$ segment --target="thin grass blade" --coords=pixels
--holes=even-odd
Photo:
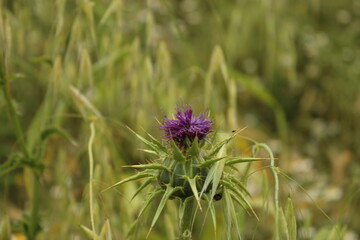
[[[288,198],[286,205],[285,211],[285,215],[287,223],[289,234],[289,239],[292,240],[296,240],[297,236],[297,227],[296,218],[294,214],[294,210],[291,198]]]
[[[101,239],[99,240],[111,240],[112,238],[110,224],[109,219],[107,219],[103,225],[101,230],[99,238]]]
[[[238,163],[253,162],[257,161],[272,160],[267,158],[262,158],[246,157],[234,157],[226,159],[226,166],[228,166]]]
[[[198,205],[200,210],[202,210],[201,203],[200,205],[199,193],[196,186],[196,178],[191,179],[187,176],[184,176],[188,182],[190,186],[194,196]]]
[[[95,240],[99,240],[99,236],[90,229],[83,225],[80,226],[80,227],[83,233],[90,239]]]
[[[211,198],[206,194],[204,195],[203,196],[208,204],[208,207],[207,212],[210,211],[211,215],[214,228],[214,236],[216,236],[217,225],[216,218],[216,213],[215,208],[213,203],[212,198]]]
[[[256,214],[251,205],[241,191],[234,186],[234,185],[229,182],[225,180],[221,180],[220,183],[230,190],[234,192],[242,201],[243,202],[245,203],[246,207],[250,209],[254,216],[259,220],[259,219]]]
[[[213,197],[215,195],[221,180],[223,173],[223,172],[225,165],[225,161],[224,159],[219,161],[213,166],[215,166],[215,170],[213,178],[212,185],[211,197]],[[218,153],[219,156],[224,155],[225,155],[225,148],[224,145]]]

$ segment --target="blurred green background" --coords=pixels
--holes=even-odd
[[[127,125],[141,134],[144,129],[159,138],[163,138],[158,121],[174,112],[175,107],[183,102],[192,105],[196,113],[208,110],[217,130],[230,133],[234,129],[247,127],[241,134],[269,144],[278,159],[277,164],[298,183],[282,178],[282,203],[289,196],[293,199],[298,225],[298,239],[327,239],[324,234],[336,224],[343,226],[345,240],[359,239],[360,235],[360,218],[358,213],[360,201],[360,123],[360,0],[297,0],[293,1],[279,0],[198,1],[192,0],[167,1],[163,0],[134,1],[110,0],[95,1],[81,0],[0,0],[1,68],[9,80],[14,109],[19,117],[23,132],[19,140],[6,98],[6,90],[0,94],[0,220],[9,216],[14,236],[21,240],[21,220],[29,210],[33,199],[31,166],[7,168],[5,163],[21,159],[22,141],[30,155],[38,157],[37,162],[44,168],[40,181],[40,208],[41,228],[39,239],[85,239],[79,225],[89,226],[87,145],[90,134],[89,117],[97,117],[94,145],[96,202],[95,207],[97,229],[109,218],[113,239],[124,239],[143,202],[141,198],[129,201],[137,185],[131,184],[101,194],[102,189],[132,173],[120,166],[145,162],[151,157],[137,150],[143,145],[123,126]],[[242,214],[243,239],[270,239],[272,231],[271,216],[264,215],[259,222],[253,217]],[[176,228],[175,203],[169,204],[167,212],[150,235],[148,239],[171,239],[171,229]],[[255,207],[260,213],[266,206],[256,203],[264,197],[257,189],[264,176],[271,190],[272,178],[257,172],[251,190]],[[208,239],[214,235],[210,221],[201,233],[196,233],[196,239]],[[245,154],[250,149],[246,142],[238,140],[233,151]],[[150,222],[144,219],[140,228],[146,234]],[[323,209],[332,220],[328,219],[319,209]],[[251,166],[259,171],[262,166]],[[1,85],[5,90],[5,83],[2,78]]]

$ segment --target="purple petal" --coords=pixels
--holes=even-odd
[[[188,108],[183,107],[183,109],[176,109],[175,119],[171,119],[165,115],[165,120],[161,126],[161,128],[165,131],[165,135],[168,140],[174,140],[178,145],[182,147],[186,147],[186,137],[192,142],[196,137],[200,140],[205,138],[208,134],[212,132],[211,127],[212,129],[212,121],[207,118],[204,113],[201,114],[197,117],[194,116],[191,106],[186,107]]]

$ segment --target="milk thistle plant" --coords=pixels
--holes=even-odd
[[[213,123],[204,112],[198,116],[194,116],[191,106],[183,106],[177,109],[174,119],[166,116],[160,127],[165,133],[165,144],[159,141],[149,134],[145,138],[134,132],[137,137],[148,147],[145,151],[156,156],[151,163],[146,164],[125,166],[144,170],[114,184],[110,188],[118,186],[127,182],[142,179],[146,179],[137,190],[134,197],[150,186],[149,196],[139,213],[140,217],[146,208],[157,198],[161,199],[150,226],[149,233],[157,221],[167,201],[171,199],[179,199],[179,228],[178,239],[192,239],[192,224],[198,210],[202,211],[204,202],[208,205],[206,211],[210,211],[214,227],[216,231],[216,219],[214,201],[223,200],[228,239],[232,239],[232,226],[235,226],[235,234],[240,238],[235,208],[235,204],[238,204],[246,210],[251,212],[256,216],[248,200],[250,195],[243,183],[234,176],[227,168],[239,163],[263,160],[262,158],[254,158],[232,157],[226,156],[225,147],[241,130],[236,131],[229,137],[217,143],[212,143],[209,136],[214,134]]]

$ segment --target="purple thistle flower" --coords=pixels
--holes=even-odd
[[[175,117],[177,119],[171,119],[165,115],[165,120],[161,126],[161,127],[165,132],[166,138],[169,140],[174,140],[179,147],[183,149],[187,147],[186,140],[187,139],[192,143],[196,136],[200,140],[205,139],[206,135],[212,132],[211,128],[212,126],[212,121],[207,118],[204,113],[200,114],[197,118],[193,114],[192,106],[188,106],[186,109],[183,105],[183,112],[178,107]]]

